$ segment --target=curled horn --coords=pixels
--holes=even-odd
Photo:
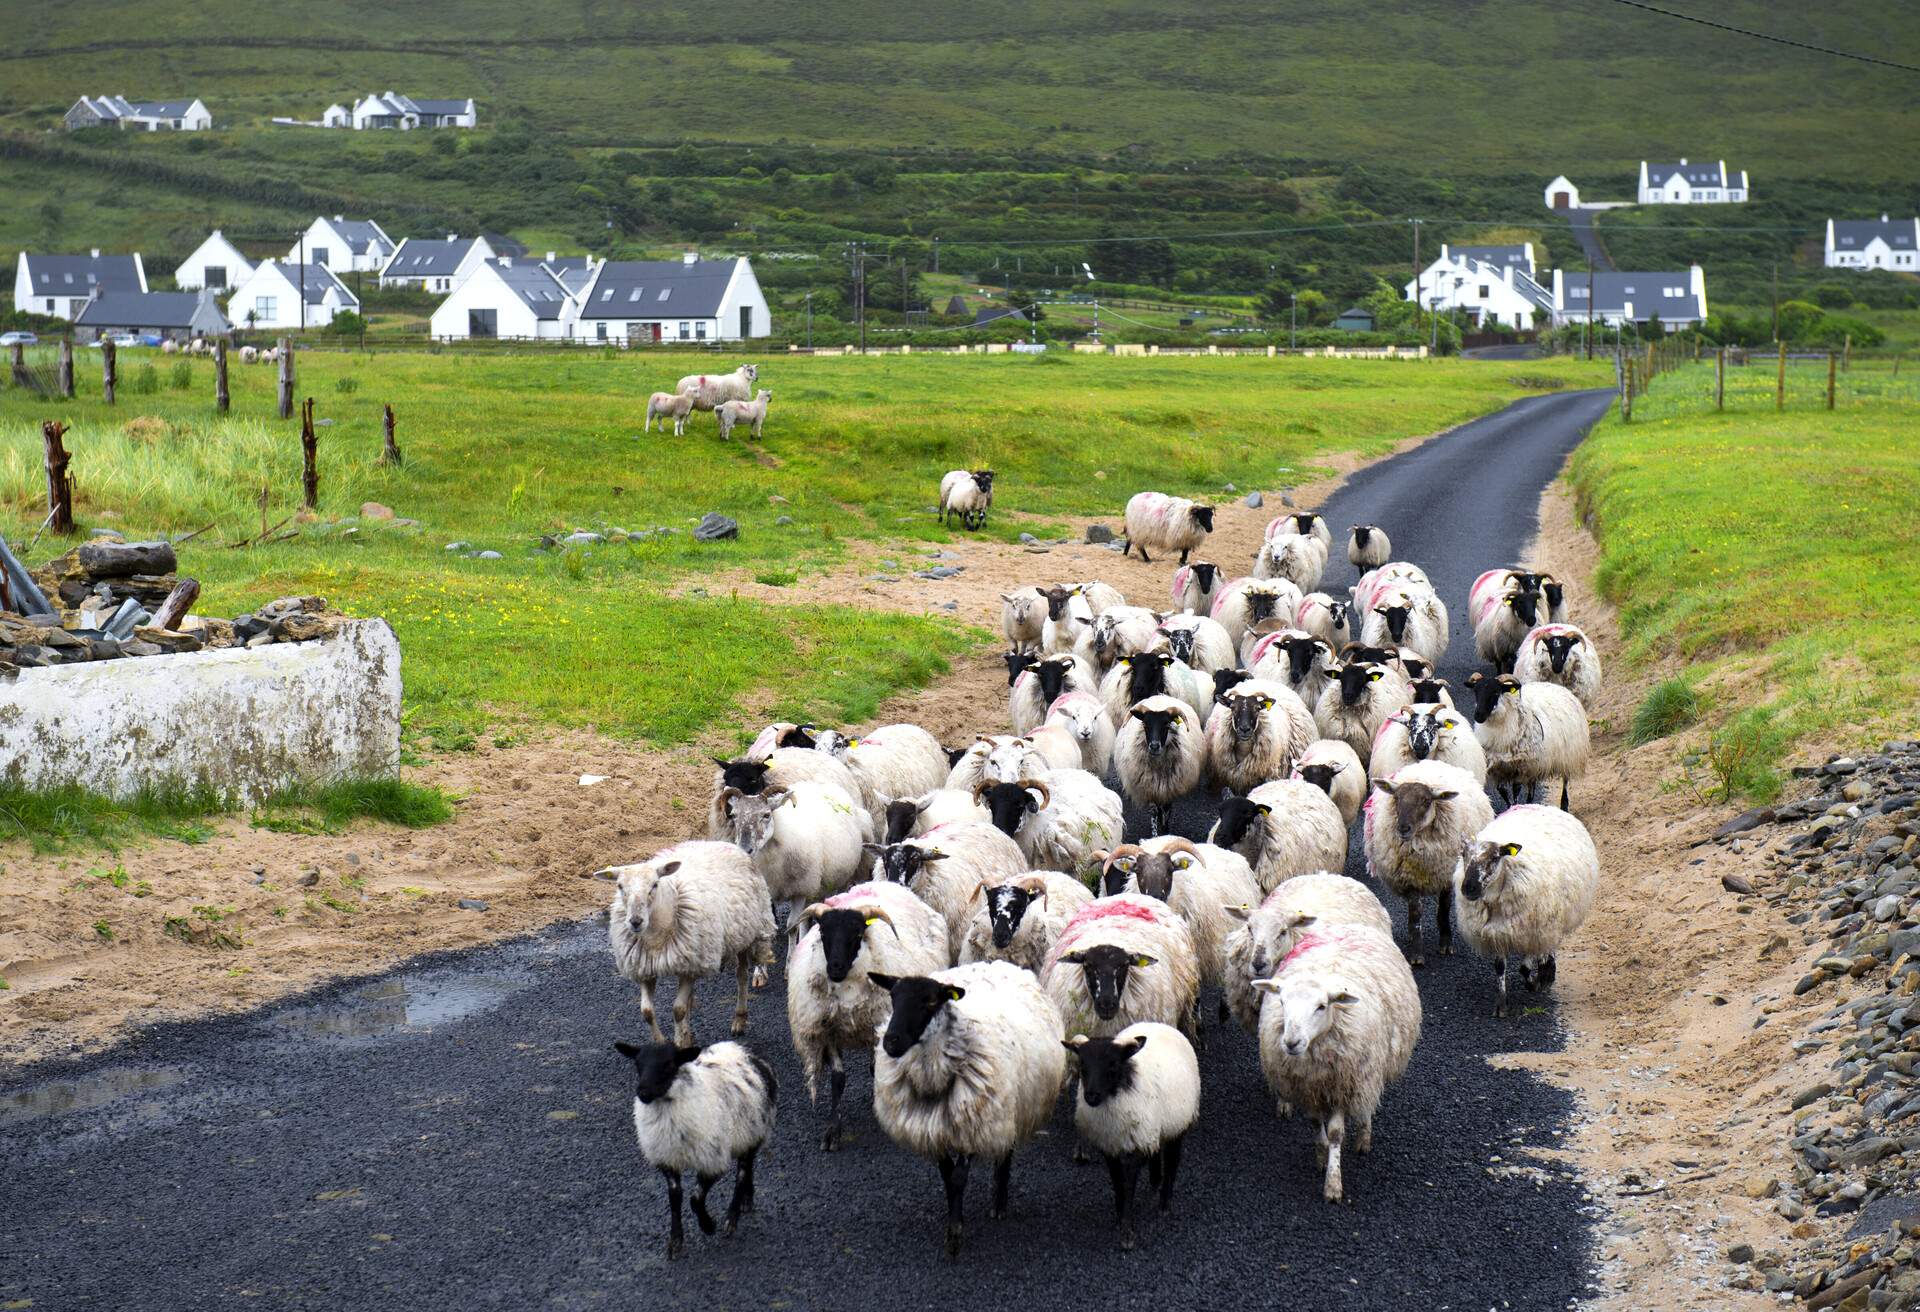
[[[968,905],[971,906],[973,902],[981,897],[989,886],[986,880],[982,879],[977,881],[968,898]]]
[[[719,793],[716,799],[722,802],[728,801],[745,795],[739,788],[731,786],[724,786]]]
[[[1102,864],[1104,868],[1110,868],[1120,862],[1130,862],[1145,854],[1145,850],[1137,844],[1122,844],[1107,852]]]
[[[998,784],[999,780],[989,778],[978,781],[975,785],[973,791],[973,798],[976,804],[980,803],[983,794]]]
[[[1042,797],[1041,808],[1044,809],[1051,804],[1051,790],[1043,781],[1031,779],[1023,779],[1018,782],[1018,786],[1024,789],[1039,791]]]
[[[876,905],[853,908],[870,919],[877,919],[886,924],[896,939],[900,938],[897,928],[886,910]]]
[[[800,914],[794,918],[788,929],[789,936],[796,941],[829,909],[825,902],[815,902],[804,908]]]
[[[1200,860],[1201,856],[1194,842],[1184,837],[1169,837],[1163,842],[1162,849],[1163,854],[1175,852],[1185,852]]]
[[[1044,899],[1047,891],[1047,884],[1045,875],[1037,872],[1030,872],[1007,882],[1022,888],[1035,895]]]

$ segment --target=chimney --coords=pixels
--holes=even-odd
[[[512,266],[512,257],[503,255],[497,257],[497,264],[504,269]]]
[[[683,264],[690,266],[695,264],[700,260],[696,251],[688,251],[683,254]]]
[[[1889,213],[1883,212],[1881,216],[1880,221],[1884,224],[1889,223]]]
[[[1680,157],[1679,163],[1684,166],[1688,163],[1687,157]]]
[[[550,250],[547,251],[545,256],[546,262],[551,263],[555,261],[557,257],[557,252]]]
[[[335,222],[344,222],[343,214],[337,214],[333,216]]]
[[[446,237],[447,242],[453,242],[459,240],[456,233],[449,232]]]
[[[91,248],[91,257],[98,260],[101,256],[101,248]]]

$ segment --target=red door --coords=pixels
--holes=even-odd
[[[661,324],[656,322],[651,325],[651,340],[655,343],[659,343],[662,338]]]

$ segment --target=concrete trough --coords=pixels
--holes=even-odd
[[[31,789],[76,785],[123,800],[151,787],[207,787],[245,806],[297,783],[324,783],[347,777],[396,777],[399,766],[402,685],[398,639],[384,619],[352,620],[324,639],[24,669],[9,683],[0,683],[0,782]]]

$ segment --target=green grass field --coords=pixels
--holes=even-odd
[[[389,617],[402,639],[411,726],[448,745],[467,740],[495,716],[523,716],[671,744],[737,721],[743,699],[837,720],[859,720],[889,691],[929,680],[983,636],[948,620],[734,599],[719,578],[807,576],[848,559],[850,541],[880,544],[900,556],[953,538],[929,513],[940,475],[950,467],[990,465],[1000,472],[993,537],[1116,517],[1127,496],[1147,486],[1189,493],[1300,482],[1329,451],[1380,452],[1401,438],[1481,415],[1532,389],[1603,381],[1603,366],[1556,360],[1514,364],[1078,357],[775,357],[758,361],[774,399],[763,448],[719,443],[710,416],[697,417],[685,438],[639,434],[645,395],[697,367],[694,357],[302,353],[299,394],[318,399],[322,516],[292,540],[249,549],[228,548],[295,512],[299,493],[298,424],[272,419],[273,369],[233,366],[234,414],[212,417],[210,363],[187,363],[187,390],[170,386],[178,358],[123,352],[120,405],[104,407],[94,359],[83,359],[79,398],[58,403],[15,388],[0,393],[0,525],[17,544],[45,513],[39,420],[65,418],[82,523],[140,535],[217,527],[182,547],[182,569],[205,583],[204,611],[233,614],[285,592],[319,593],[352,612]],[[707,510],[738,519],[740,540],[698,545],[687,530]],[[539,539],[576,529],[637,535],[595,546],[540,551]],[[381,405],[394,404],[404,466],[379,465]],[[422,522],[414,529],[358,518],[365,500]],[[481,562],[444,549],[457,540],[504,556]],[[157,390],[131,389],[151,362]],[[715,579],[708,597],[686,595],[697,579]]]
[[[1840,737],[1857,745],[1912,734],[1920,686],[1911,654],[1920,637],[1920,579],[1912,565],[1920,539],[1920,381],[1881,365],[1850,370],[1833,413],[1824,409],[1824,363],[1817,379],[1800,376],[1787,413],[1773,413],[1774,370],[1735,371],[1726,414],[1711,411],[1712,366],[1689,366],[1662,376],[1636,404],[1633,423],[1604,422],[1575,456],[1571,477],[1602,544],[1599,589],[1619,607],[1631,662],[1678,657],[1691,696],[1670,682],[1656,689],[1635,724],[1637,738],[1660,737],[1704,712],[1704,728],[1685,742],[1689,772],[1725,792],[1765,800],[1780,790],[1779,759],[1803,739]]]

